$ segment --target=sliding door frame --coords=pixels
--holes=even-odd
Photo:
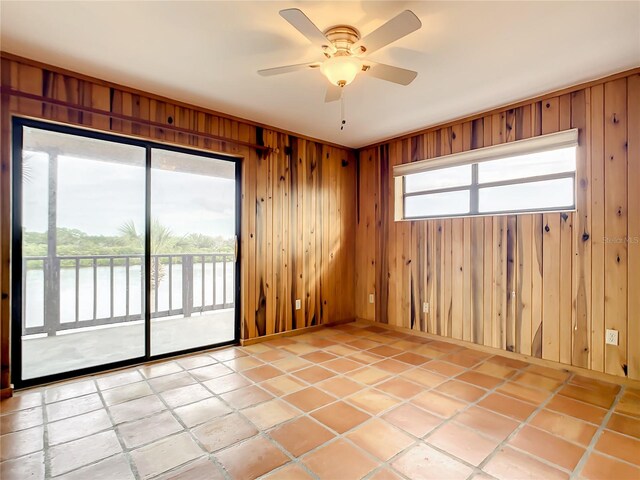
[[[11,319],[10,323],[11,353],[11,379],[16,389],[49,383],[70,378],[93,374],[157,360],[239,343],[240,339],[241,281],[240,260],[241,254],[240,247],[242,199],[242,158],[195,149],[191,149],[140,138],[129,137],[65,124],[54,123],[17,116],[12,116],[12,186],[11,201],[12,224],[11,239]],[[22,263],[22,168],[23,128],[28,127],[87,138],[146,148],[145,167],[145,274],[144,283],[145,307],[144,318],[145,336],[144,355],[129,359],[28,379],[22,379],[22,324],[23,320],[22,301],[22,278],[23,274]],[[235,219],[236,253],[234,260],[234,339],[224,342],[155,355],[151,354],[151,210],[151,159],[152,149],[156,149],[193,155],[235,163]]]

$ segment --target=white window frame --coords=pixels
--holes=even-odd
[[[425,219],[489,216],[566,211],[576,211],[576,170],[566,172],[483,183],[478,183],[478,164],[483,162],[573,147],[578,147],[578,128],[492,146],[414,162],[393,166],[394,186],[394,216],[396,221],[411,221]],[[535,182],[540,181],[561,179],[564,178],[573,178],[574,192],[572,205],[555,208],[525,209],[517,209],[493,212],[479,212],[478,201],[480,187],[484,188]],[[456,191],[470,191],[470,212],[461,214],[449,214],[413,217],[406,217],[404,211],[405,197]],[[469,164],[472,164],[472,179],[470,185],[405,193],[405,177],[409,175]]]

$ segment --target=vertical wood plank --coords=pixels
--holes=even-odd
[[[544,229],[543,238],[543,295],[542,358],[559,362],[560,348],[559,340],[560,304],[559,298],[560,290],[560,225],[561,221],[560,214],[543,214]]]
[[[266,187],[264,205],[264,215],[266,226],[265,237],[265,255],[264,284],[266,306],[265,313],[265,331],[269,334],[277,333],[276,326],[276,307],[275,296],[276,296],[274,276],[274,230],[283,228],[276,214],[274,217],[274,206],[273,197],[275,168],[277,163],[277,155],[275,151],[265,157],[266,180],[265,178]],[[277,148],[277,135],[275,131],[268,130],[264,132],[264,144],[273,148]]]
[[[389,322],[388,310],[389,306],[390,286],[389,281],[390,275],[389,244],[391,237],[391,229],[389,224],[393,217],[389,215],[389,196],[394,190],[390,190],[389,169],[389,145],[386,144],[378,148],[378,165],[376,182],[378,186],[377,190],[382,200],[378,206],[377,211],[376,225],[380,233],[375,236],[376,240],[376,249],[378,261],[376,265],[376,297],[375,308],[377,321],[388,324]]]
[[[544,226],[543,241],[543,303],[542,336],[542,358],[559,361],[560,349],[559,339],[560,333],[560,301],[559,297],[560,289],[560,214],[544,214],[543,219]],[[559,131],[559,97],[554,97],[542,102],[541,121],[541,134],[547,134]]]
[[[573,303],[572,290],[572,284],[573,272],[572,268],[573,258],[573,226],[574,212],[569,212],[560,214],[560,278],[559,309],[559,359],[561,363],[571,364],[572,356],[572,307]],[[559,99],[559,131],[571,129],[571,94],[564,94]]]
[[[265,155],[258,158],[256,162],[255,179],[256,183],[255,192],[255,198],[253,206],[255,219],[255,231],[254,235],[255,239],[256,258],[261,260],[256,262],[255,269],[255,285],[253,286],[255,293],[255,316],[256,334],[262,336],[267,334],[267,302],[268,298],[267,285],[267,267],[266,263],[268,244],[267,232],[268,222],[267,201],[266,203],[267,192],[268,172],[270,155]]]
[[[411,283],[411,265],[414,259],[411,255],[411,226],[412,222],[395,222],[400,232],[402,241],[397,243],[398,249],[398,257],[400,261],[398,266],[399,272],[399,276],[397,285],[399,302],[398,321],[396,324],[405,328],[410,328],[411,324],[411,296],[412,292]],[[398,159],[399,163],[408,163],[410,160],[410,139],[404,139],[401,143],[401,155]]]
[[[605,247],[604,243],[605,233],[605,171],[604,148],[604,85],[596,85],[591,88],[591,145],[592,167],[591,174],[592,196],[592,256],[591,279],[592,283],[591,336],[591,369],[604,372],[604,364],[605,298],[604,294],[605,290]]]
[[[305,182],[306,172],[306,158],[308,142],[298,139],[298,151],[295,159],[296,165],[296,172],[295,181],[297,185],[295,203],[296,229],[292,232],[295,239],[295,259],[294,280],[295,290],[292,304],[293,310],[294,328],[304,328],[305,324],[306,312],[305,289],[305,247],[304,243],[305,225],[305,218],[304,203],[307,192],[307,186]],[[334,223],[336,218],[332,211],[330,218],[330,227],[328,239],[329,250],[328,279],[328,285],[335,285],[333,271],[333,251],[332,246],[335,229]],[[327,163],[329,168],[328,201],[330,210],[335,204],[334,180],[332,176],[332,163],[329,151],[327,146]],[[326,300],[329,313],[329,318],[333,319],[334,297],[327,297]],[[295,307],[299,300],[300,308]]]
[[[451,300],[452,304],[451,309],[451,334],[452,338],[463,339],[463,318],[464,272],[465,274],[464,265],[463,247],[464,239],[464,224],[462,219],[453,219],[451,225],[452,261],[452,283]]]
[[[637,292],[640,292],[640,74],[628,76],[627,83],[628,93],[627,97],[628,119],[627,125],[628,137],[628,172],[627,177],[628,183],[628,296],[628,377],[640,381],[640,296]]]
[[[397,162],[399,141],[394,141],[389,145],[388,170],[385,180],[387,184],[386,188],[389,193],[388,201],[386,207],[389,224],[387,247],[388,256],[387,260],[388,276],[386,280],[388,295],[387,300],[388,304],[381,307],[386,309],[387,322],[391,325],[397,325],[399,308],[398,301],[398,282],[400,281],[397,267],[398,243],[397,226],[394,220],[394,207],[392,199],[394,194],[394,182],[392,172],[393,167]]]
[[[531,345],[532,355],[538,358],[542,358],[543,345],[543,306],[544,302],[543,291],[543,275],[544,271],[543,260],[543,216],[540,214],[533,215],[532,266],[532,321],[531,325],[532,347]]]
[[[591,324],[591,245],[592,241],[591,214],[591,123],[590,88],[572,93],[572,128],[578,128],[579,134],[579,140],[576,152],[576,194],[577,210],[574,217],[574,249],[575,253],[573,270],[572,293],[573,302],[572,317],[572,365],[588,368],[590,364]]]
[[[605,290],[605,328],[619,331],[619,345],[605,345],[605,372],[617,375],[625,375],[627,366],[627,278],[627,222],[628,218],[627,203],[627,90],[626,77],[615,81],[605,83],[604,88],[605,121],[604,125],[605,131],[604,157],[605,161]]]

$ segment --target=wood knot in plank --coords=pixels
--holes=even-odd
[[[590,236],[589,234],[585,232],[582,236],[582,240],[585,241],[589,240]]]
[[[615,124],[619,123],[619,120],[616,113],[614,113],[612,117],[612,122]]]
[[[569,218],[567,213],[563,212],[562,214],[561,212],[561,216],[562,220],[566,222],[568,218]]]
[[[551,231],[550,230],[550,228],[548,224],[546,226],[545,224],[544,230],[547,232]]]

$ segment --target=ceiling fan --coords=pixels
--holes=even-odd
[[[352,26],[342,25],[332,27],[323,32],[298,8],[280,10],[280,15],[316,46],[320,47],[325,57],[324,61],[298,64],[260,70],[257,72],[263,76],[277,75],[307,69],[319,69],[327,78],[331,84],[326,91],[325,102],[331,102],[341,99],[342,88],[351,83],[360,72],[379,79],[406,86],[416,78],[417,72],[368,60],[363,57],[421,28],[422,24],[416,15],[408,9],[404,11],[361,39],[359,31]]]

